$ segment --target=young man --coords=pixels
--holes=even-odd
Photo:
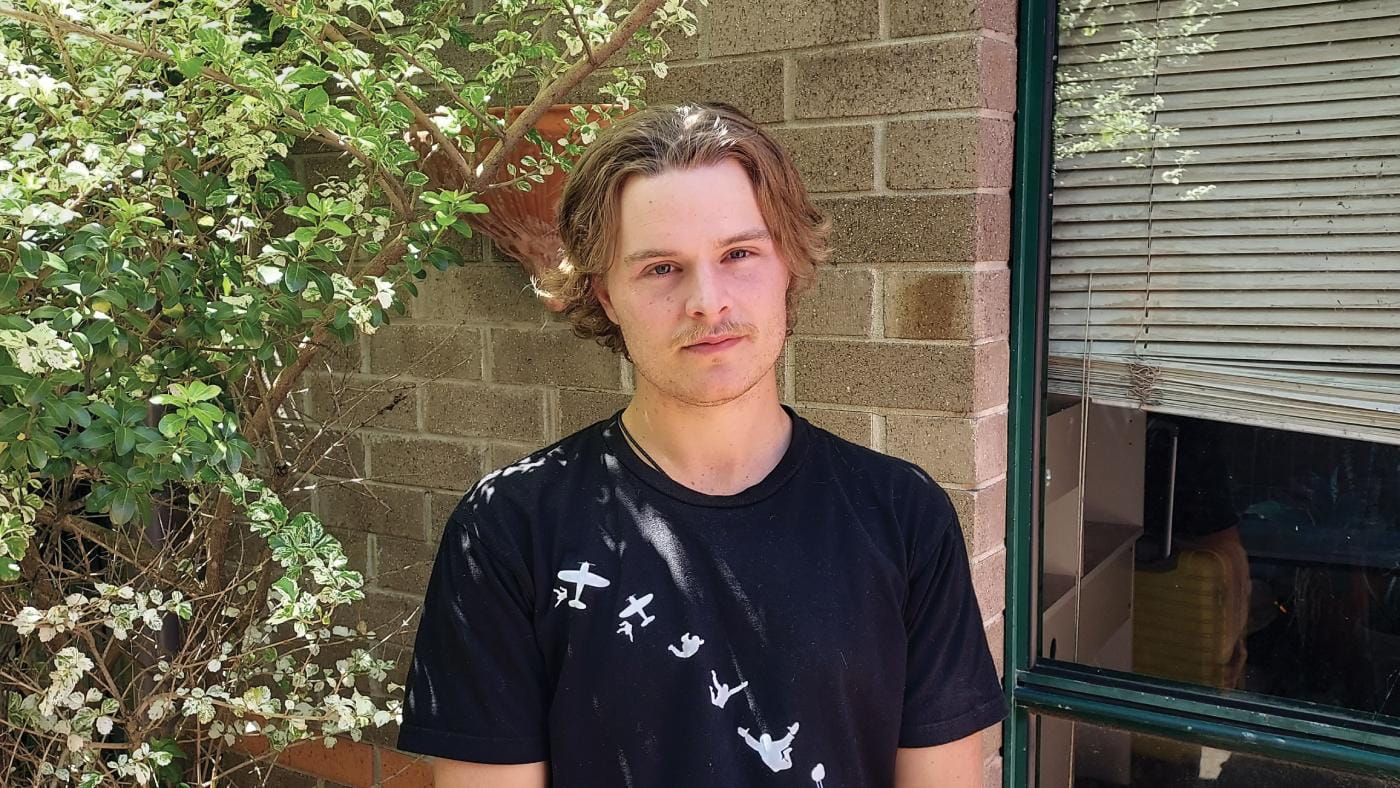
[[[576,331],[627,355],[635,367],[635,394],[625,409],[478,481],[448,519],[427,592],[409,677],[399,748],[434,756],[439,788],[739,788],[786,785],[825,788],[964,788],[982,784],[981,730],[1003,718],[1004,704],[972,589],[963,538],[946,494],[918,467],[842,440],[808,423],[779,401],[774,368],[794,321],[794,303],[827,255],[828,221],[811,204],[787,154],[761,129],[728,104],[650,107],[613,124],[589,147],[567,183],[559,221],[568,261],[544,288],[564,300]]]

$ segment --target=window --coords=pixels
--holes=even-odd
[[[1012,395],[1008,680],[1018,710],[1006,735],[1008,786],[1371,784],[1370,777],[1400,777],[1400,5],[1384,0],[1060,0],[1054,25],[1042,3],[1022,2]]]

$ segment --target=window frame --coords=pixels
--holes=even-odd
[[[1008,435],[1006,627],[1004,645],[1004,689],[1012,710],[1003,728],[1003,785],[1007,788],[1031,788],[1029,715],[1041,713],[1227,749],[1376,776],[1400,778],[1400,728],[1369,715],[1344,709],[1239,691],[1226,692],[1055,660],[1034,658],[1038,635],[1037,572],[1040,561],[1041,483],[1045,472],[1042,439],[1045,423],[1047,318],[1051,142],[1054,72],[1058,39],[1055,0],[1018,0],[1017,81],[1012,195],[1009,411]]]

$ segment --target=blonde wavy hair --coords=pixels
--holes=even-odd
[[[828,260],[831,219],[813,205],[789,154],[767,133],[734,106],[718,102],[650,106],[622,118],[602,130],[586,150],[567,179],[560,202],[558,223],[564,254],[560,267],[542,273],[534,283],[539,296],[561,300],[564,314],[579,337],[590,338],[630,359],[620,327],[610,320],[593,290],[594,281],[605,274],[618,253],[620,193],[631,176],[645,176],[711,165],[731,158],[743,166],[749,177],[760,210],[774,244],[791,273],[787,297],[787,335],[794,331],[798,296],[815,282],[818,266]]]

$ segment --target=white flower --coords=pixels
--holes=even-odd
[[[372,312],[367,304],[354,304],[349,308],[348,313],[349,318],[367,335],[373,334],[378,328],[372,324]]]
[[[375,278],[375,282],[377,290],[375,298],[383,309],[388,309],[393,305],[395,298],[395,293],[392,283],[380,278]]]

